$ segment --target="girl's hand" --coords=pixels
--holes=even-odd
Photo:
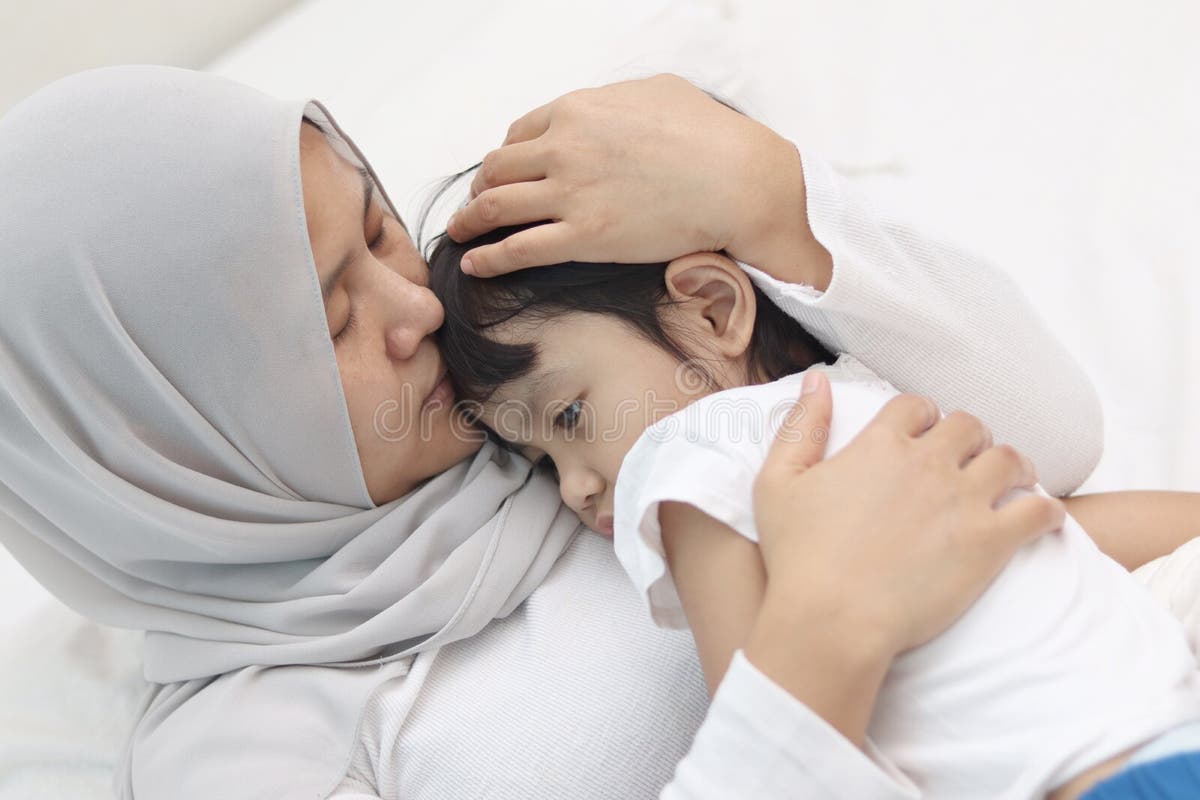
[[[958,411],[942,419],[932,400],[910,394],[893,398],[849,445],[822,462],[832,403],[827,378],[814,369],[805,381],[805,392],[783,427],[755,484],[755,511],[767,581],[766,601],[746,650],[748,658],[855,742],[862,742],[878,688],[893,657],[940,634],[974,603],[1019,547],[1038,536],[1061,527],[1065,512],[1060,501],[1038,495],[1022,496],[997,509],[992,506],[1014,487],[1031,487],[1037,479],[1031,462],[1008,445],[992,446],[991,433],[974,417]]]
[[[552,222],[511,236],[500,243],[471,250],[463,261],[464,270],[489,277],[522,268],[569,261],[635,263],[667,261],[692,252],[725,250],[781,279],[827,288],[832,271],[831,257],[813,237],[807,221],[801,163],[794,146],[764,126],[722,105],[681,77],[663,75],[572,92],[516,120],[501,148],[487,154],[472,184],[472,201],[448,223],[448,235],[461,243],[498,227],[545,220]]]

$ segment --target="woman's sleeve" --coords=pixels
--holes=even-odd
[[[858,749],[831,726],[761,672],[738,649],[712,701],[710,708],[688,754],[679,764],[672,782],[661,792],[660,800],[723,800],[742,797],[769,800],[802,797],[811,800],[857,798],[880,800],[915,800],[921,797],[919,789],[868,742],[866,751]]]
[[[961,408],[977,416],[991,428],[996,442],[1008,442],[1034,460],[1043,487],[1056,497],[1068,494],[1087,478],[1100,458],[1103,445],[1103,420],[1099,399],[1089,378],[1030,305],[1018,284],[1002,271],[972,255],[925,238],[902,225],[878,217],[826,163],[802,154],[809,223],[818,241],[833,255],[833,275],[827,291],[781,282],[752,267],[747,270],[757,285],[782,309],[805,326],[831,351],[850,353],[901,390],[932,396],[945,414]]]

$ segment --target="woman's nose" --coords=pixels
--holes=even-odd
[[[401,296],[396,298],[395,307],[386,335],[387,350],[390,358],[401,361],[411,358],[417,351],[422,341],[440,327],[444,319],[443,307],[431,290],[405,280]]]
[[[565,504],[577,513],[581,513],[586,509],[594,505],[596,500],[603,492],[605,488],[605,483],[603,478],[593,470],[582,467],[570,468],[564,471],[559,467],[560,494]]]

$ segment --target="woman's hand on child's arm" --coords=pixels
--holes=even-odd
[[[993,505],[1013,488],[1035,483],[1033,465],[1009,446],[993,447],[990,434],[975,417],[956,412],[939,421],[937,408],[929,399],[906,394],[892,399],[852,442],[828,459],[821,462],[832,407],[827,378],[814,370],[805,382],[805,393],[781,430],[758,479],[755,492],[756,522],[768,581],[763,609],[745,650],[748,660],[861,747],[881,682],[895,656],[940,634],[974,603],[1019,547],[1037,536],[1060,528],[1065,514],[1061,501],[1031,493],[995,509]]]
[[[1128,491],[1080,495],[1062,499],[1068,513],[1077,520],[1104,553],[1131,571],[1161,556],[1168,555],[1185,543],[1200,535],[1200,493],[1164,491]]]
[[[715,692],[736,650],[743,647],[758,616],[765,588],[765,572],[757,545],[690,504],[670,502],[660,505],[659,517],[665,554],[686,616],[694,638],[710,696]]]
[[[568,93],[513,123],[501,148],[487,154],[472,183],[473,200],[452,218],[447,233],[460,242],[502,226],[545,220],[553,221],[468,253],[473,273],[487,277],[527,267],[570,261],[637,263],[667,261],[693,252],[722,250],[780,279],[826,289],[832,275],[832,258],[808,227],[803,171],[795,146],[765,126],[723,105],[680,77],[663,75]]]

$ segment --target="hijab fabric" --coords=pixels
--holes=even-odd
[[[219,76],[158,66],[125,66],[82,72],[44,88],[0,118],[0,443],[0,542],[48,589],[76,611],[108,625],[145,630],[145,677],[154,684],[115,781],[123,797],[324,797],[344,771],[363,704],[384,681],[405,675],[415,654],[473,634],[513,609],[537,586],[579,528],[551,482],[491,445],[397,500],[376,507],[367,494],[328,330],[305,220],[299,154],[301,117],[314,120],[341,155],[371,169],[320,103],[281,101]]]

